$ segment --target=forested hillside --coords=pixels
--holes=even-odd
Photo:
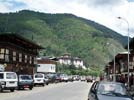
[[[24,10],[19,12],[14,13],[10,13],[0,14],[0,33],[13,32],[14,32],[23,36],[41,45],[46,48],[43,52],[44,52],[44,55],[51,56],[59,56],[63,54],[64,53],[71,53],[73,57],[74,56],[81,57],[79,58],[83,59],[87,67],[91,67],[96,66],[94,67],[104,66],[109,60],[113,58],[114,48],[116,51],[116,53],[120,51],[124,51],[123,46],[127,38],[111,30],[106,27],[89,20],[84,19],[71,14],[49,14],[36,12],[32,11]]]

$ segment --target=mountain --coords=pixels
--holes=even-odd
[[[109,60],[113,59],[113,55],[118,52],[124,51],[123,44],[124,46],[127,39],[127,38],[112,30],[95,22],[82,18],[76,16],[71,14],[50,14],[31,11],[25,10],[14,13],[0,13],[0,33],[10,32],[14,32],[39,44],[46,48],[43,52],[45,55],[50,56],[59,56],[63,54],[64,53],[71,53],[73,57],[74,56],[79,57],[84,60],[85,63],[87,67],[96,66],[104,66]]]

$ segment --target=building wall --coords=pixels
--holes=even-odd
[[[80,67],[84,69],[86,69],[86,67],[84,65],[82,60],[79,60],[75,59],[77,60],[73,59],[73,60],[70,58],[67,59],[66,57],[66,59],[62,58],[60,58],[59,61],[60,64],[64,64],[69,65],[73,64],[75,67],[79,68]]]
[[[37,72],[50,73],[55,73],[56,71],[56,65],[54,64],[38,64],[37,71]]]
[[[17,36],[12,34],[8,35],[9,34],[3,34],[5,35],[0,35],[0,64],[4,66],[4,71],[12,71],[17,73],[18,74],[33,74],[36,62],[36,59],[35,59],[38,54],[38,50],[41,48],[39,46],[33,43],[26,39],[24,39],[19,36]]]
[[[81,67],[84,66],[83,63],[83,61],[79,60],[74,60],[73,63],[76,67],[81,66]]]

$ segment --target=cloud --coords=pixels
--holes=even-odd
[[[13,12],[17,10],[18,9],[19,10],[24,8],[25,7],[25,3],[17,1],[18,0],[1,0],[0,3],[0,12]]]
[[[118,5],[124,2],[121,2],[124,0],[92,0],[95,6],[96,5],[102,6],[107,5]]]
[[[119,16],[120,16],[128,20],[130,29],[131,36],[134,36],[132,33],[134,29],[132,26],[134,26],[134,15],[133,11],[134,7],[134,2],[129,2],[126,0],[1,0],[0,3],[0,12],[6,12],[17,11],[21,9],[26,9],[38,11],[48,13],[71,13],[76,15],[82,17],[89,19],[104,25],[124,35],[127,35],[127,30],[126,32],[127,27],[127,23],[116,18]],[[119,26],[120,24],[120,28]]]

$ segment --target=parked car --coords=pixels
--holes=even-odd
[[[79,81],[80,80],[80,76],[78,75],[73,75],[73,80],[75,81]]]
[[[49,83],[55,83],[56,81],[56,75],[57,77],[56,73],[51,73],[47,74],[47,75],[49,79]]]
[[[55,78],[55,83],[63,82],[62,81],[62,80],[60,76],[61,75],[56,75]]]
[[[71,75],[68,76],[68,81],[71,82],[75,81],[73,80],[73,76]]]
[[[91,76],[87,76],[86,79],[87,82],[93,82],[93,80]]]
[[[127,90],[124,84],[116,82],[94,82],[93,85],[92,85],[88,95],[88,100],[133,100],[132,96],[130,94]]]
[[[68,78],[69,79],[67,75],[68,74],[61,74],[60,78],[61,76],[61,81],[64,82],[68,82]]]
[[[45,77],[43,73],[35,73],[33,78],[34,82],[34,87],[36,85],[40,85],[44,86],[45,84],[44,78],[45,80],[44,76]]]
[[[47,86],[50,82],[49,78],[45,73],[44,77],[44,81]]]
[[[86,77],[85,76],[81,76],[80,79],[82,81],[86,81]]]
[[[18,78],[18,89],[22,89],[29,88],[31,91],[33,87],[33,80],[31,75],[19,75]]]
[[[14,92],[15,88],[16,90],[18,86],[18,81],[17,74],[14,72],[0,72],[0,79],[1,87],[1,91],[6,90],[11,90],[9,91]]]

